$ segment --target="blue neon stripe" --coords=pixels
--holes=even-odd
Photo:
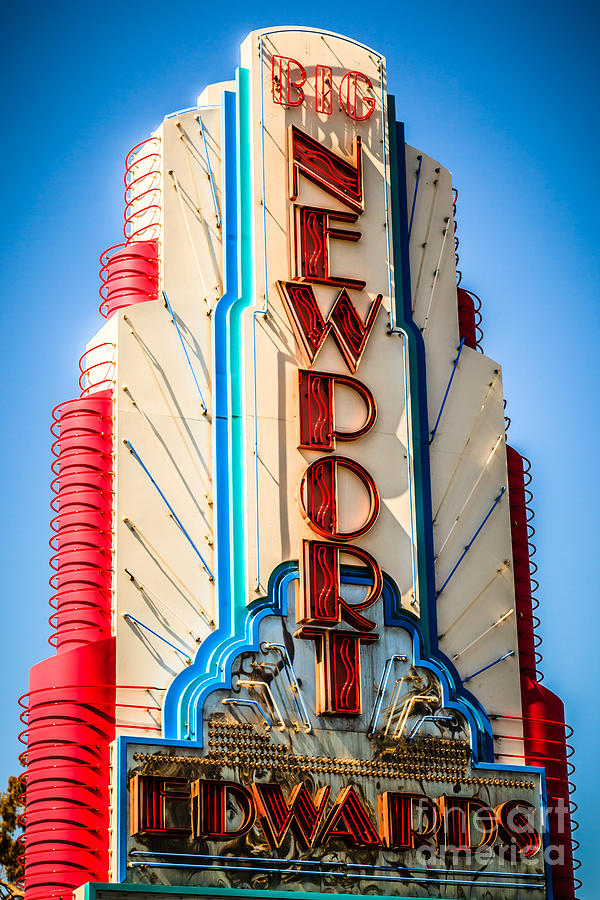
[[[460,343],[457,356],[454,362],[449,381],[445,391],[441,406],[431,435],[430,444],[431,445],[435,438],[439,424],[445,405],[453,380],[460,357],[465,341],[465,337],[462,337]]]
[[[207,411],[207,407],[200,387],[183,338],[174,313],[171,306],[167,293],[163,290],[162,292],[165,304],[167,308],[177,332],[180,342],[186,358],[202,404],[205,414]]]
[[[215,598],[218,617],[218,629],[205,639],[200,649],[203,655],[209,654],[219,641],[219,632],[230,632],[232,621],[231,547],[229,469],[229,422],[230,400],[228,386],[228,351],[227,330],[229,309],[238,295],[236,151],[235,144],[236,122],[236,96],[231,92],[226,90],[223,94],[221,131],[223,242],[223,275],[224,293],[215,306],[212,316],[213,404],[212,442],[213,464],[213,518],[215,581]],[[166,693],[163,704],[163,734],[169,738],[187,737],[189,729],[186,706],[187,697],[197,677],[196,665],[180,673],[174,680]]]
[[[169,510],[171,516],[186,538],[199,558],[204,568],[212,581],[213,573],[188,532],[185,528],[180,520],[158,484],[148,469],[130,441],[126,439],[124,443],[137,461]],[[134,522],[132,524],[135,529]]]
[[[201,739],[201,707],[197,704],[204,682],[220,682],[223,665],[223,652],[227,652],[236,636],[245,635],[244,621],[247,611],[247,592],[244,478],[244,415],[242,365],[242,323],[244,311],[253,303],[252,221],[250,165],[249,72],[238,68],[236,75],[236,93],[223,93],[222,150],[223,177],[222,182],[224,237],[224,278],[225,292],[216,305],[213,315],[213,500],[215,556],[215,584],[218,627],[202,644],[192,666],[177,676],[165,696],[163,711],[163,729],[165,736]]]

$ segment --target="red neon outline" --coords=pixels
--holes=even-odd
[[[332,68],[326,65],[318,64],[315,67],[315,112],[327,115],[331,115],[333,108],[333,83]]]
[[[293,58],[279,55],[273,55],[272,60],[272,94],[273,102],[280,105],[292,107],[300,106],[303,102],[305,96],[302,87],[306,82],[307,75],[305,70],[301,63]],[[301,81],[290,81],[290,74],[291,64],[293,64],[302,72]],[[292,88],[298,91],[299,96],[296,100],[292,100],[290,92]],[[284,78],[283,65],[284,60],[287,64]],[[276,74],[276,61],[278,61],[279,75]],[[276,84],[278,85],[278,98],[275,92]],[[285,99],[283,89],[284,83],[285,81]]]
[[[442,795],[438,800],[443,827],[444,845],[445,849],[450,851],[455,849],[464,850],[472,850],[490,846],[495,842],[498,832],[498,822],[494,810],[478,798],[458,797]],[[471,813],[474,809],[484,814],[486,829],[480,842],[476,846],[471,845],[472,838]]]
[[[382,841],[385,846],[399,850],[405,850],[414,849],[428,844],[427,838],[436,836],[441,826],[440,811],[435,801],[424,795],[410,793],[390,792],[385,792],[378,796],[379,822]],[[425,803],[428,811],[425,831],[420,832],[415,831],[413,827],[414,816],[413,807],[413,802],[419,802],[421,812]]]
[[[316,709],[317,715],[332,715],[353,716],[360,715],[362,711],[362,695],[360,657],[360,644],[365,643],[372,643],[379,640],[379,635],[372,632],[352,632],[309,625],[303,625],[295,635],[297,638],[315,640],[315,655],[317,696]]]
[[[180,777],[135,774],[132,779],[130,786],[131,800],[130,835],[134,836],[141,833],[167,836],[189,835],[192,827],[166,827],[166,806],[168,801],[179,802],[189,801],[191,795],[190,790],[168,790],[168,786],[179,787],[188,786],[188,779]]]
[[[528,816],[514,812],[520,806],[532,810],[536,809],[534,805],[525,800],[511,799],[495,806],[495,813],[498,820],[498,830],[503,841],[510,847],[515,847],[517,854],[527,859],[533,858],[540,849],[542,843],[541,834],[533,827],[530,831],[520,830],[529,826]],[[512,813],[512,822],[520,831],[515,831],[508,820]]]
[[[342,789],[319,835],[319,842],[325,844],[331,839],[350,841],[354,845],[377,847],[381,845],[381,841],[369,814],[351,785]],[[344,824],[344,828],[336,828],[340,822]]]
[[[332,542],[326,542],[303,540],[300,573],[300,589],[298,593],[297,622],[332,626],[343,621],[358,630],[370,630],[375,627],[375,623],[358,614],[377,602],[382,590],[383,580],[381,568],[373,556],[361,548],[352,546],[340,546]],[[350,604],[341,597],[340,556],[343,552],[356,557],[366,564],[373,576],[373,582],[366,597],[360,603]]]
[[[290,827],[296,839],[306,850],[313,846],[317,832],[330,792],[330,786],[320,787],[313,798],[303,783],[298,784],[293,787],[286,801],[281,785],[274,783],[255,783],[249,786],[254,799],[258,819],[270,849],[275,850],[280,847]]]
[[[330,253],[329,238],[357,242],[363,236],[361,232],[328,227],[330,220],[355,224],[358,220],[358,214],[338,212],[323,208],[294,204],[291,209],[295,250],[294,257],[294,279],[299,281],[362,290],[366,285],[366,280],[349,277],[331,275],[329,265]]]
[[[335,341],[351,373],[356,371],[360,363],[377,316],[383,298],[382,294],[378,294],[371,304],[365,320],[363,321],[346,289],[342,288],[324,319],[312,287],[309,283],[277,281],[277,285],[298,344],[307,365],[311,366],[330,333]]]
[[[300,173],[319,187],[359,215],[364,211],[362,154],[361,137],[356,135],[352,150],[353,163],[320,144],[296,126],[290,124],[288,139],[288,155],[290,199],[295,201],[298,196],[298,174]]]
[[[362,104],[367,107],[367,112],[362,115],[358,115],[358,79],[361,78],[366,82],[366,88],[372,90],[373,86],[371,81],[364,73],[354,70],[349,72],[342,78],[339,88],[339,95],[340,105],[342,109],[349,117],[355,121],[360,122],[367,120],[373,114],[376,104],[375,98],[370,97],[363,95],[361,99]]]
[[[192,821],[192,839],[205,839],[214,841],[231,840],[247,833],[254,823],[256,815],[255,805],[252,796],[246,787],[235,782],[212,779],[198,779],[191,783]],[[235,797],[243,815],[242,824],[234,831],[227,831],[227,796],[228,792]]]
[[[377,415],[377,405],[373,394],[363,382],[345,375],[299,368],[299,449],[326,451],[335,450],[335,440],[346,441],[355,440],[367,434],[374,425]],[[356,392],[365,403],[366,415],[364,423],[358,428],[346,432],[337,430],[335,426],[335,398],[334,393],[336,383],[345,386]]]
[[[331,456],[318,458],[308,466],[301,479],[299,493],[299,504],[303,517],[311,529],[323,537],[343,541],[353,540],[362,536],[372,528],[379,514],[380,502],[378,490],[374,480],[364,467],[354,460],[340,456]],[[370,503],[368,514],[363,525],[353,531],[341,532],[337,531],[337,467],[345,468],[356,475],[367,491]]]

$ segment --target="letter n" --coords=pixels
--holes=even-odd
[[[295,200],[298,196],[298,173],[302,174],[308,179],[356,213],[360,214],[364,211],[361,137],[356,137],[353,151],[354,161],[350,162],[322,145],[298,128],[292,125],[289,131],[290,199]]]

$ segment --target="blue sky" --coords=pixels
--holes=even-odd
[[[75,396],[77,361],[86,340],[98,328],[98,254],[121,238],[123,158],[130,147],[147,136],[167,112],[191,105],[206,83],[230,78],[238,59],[238,46],[249,30],[267,25],[304,24],[350,34],[387,55],[388,82],[409,141],[451,169],[459,194],[457,219],[463,284],[483,298],[484,350],[502,364],[512,443],[533,465],[545,683],[563,697],[575,734],[579,813],[585,899],[600,896],[600,873],[593,856],[594,802],[599,733],[594,687],[597,657],[596,598],[592,572],[598,553],[596,449],[598,445],[599,252],[597,238],[598,45],[600,14],[597,4],[443,2],[367,4],[346,0],[286,11],[280,3],[231,1],[214,7],[182,0],[172,4],[68,3],[14,3],[3,14],[2,82],[4,121],[0,275],[3,301],[0,311],[4,378],[5,438],[0,448],[4,478],[4,530],[0,548],[3,579],[2,626],[6,636],[1,659],[3,740],[0,749],[0,785],[16,768],[18,720],[16,698],[27,689],[27,668],[47,655],[49,520],[50,411],[59,401]]]

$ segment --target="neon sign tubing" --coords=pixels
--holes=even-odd
[[[408,656],[395,654],[386,660],[377,691],[376,702],[371,717],[367,731],[367,738],[372,737],[375,733],[380,714],[384,696],[394,663],[396,661],[407,662]]]
[[[204,107],[193,106],[181,109],[168,114],[163,118],[170,119],[176,116],[179,116],[187,113],[196,111],[200,108],[212,108],[210,107]]]
[[[514,610],[510,609],[499,618],[483,632],[479,635],[460,651],[455,654],[452,658],[453,662],[474,646],[480,640],[488,634],[495,628],[513,615]]]
[[[141,458],[129,440],[124,439],[123,442],[140,465],[168,508],[173,519],[189,542],[200,560],[211,581],[214,581],[214,576],[208,565],[187,531],[175,513],[171,505],[153,477],[143,462]]]
[[[182,650],[135,617],[126,611],[123,615],[123,618],[132,620],[135,623],[149,632],[186,658],[191,664],[192,658],[189,654]]]
[[[162,606],[184,626],[196,643],[200,643],[201,639],[196,633],[189,629],[189,624],[180,616],[161,598],[144,584],[125,566],[124,570],[133,584],[141,593],[146,595],[152,600]],[[205,618],[205,623],[210,627],[213,623],[209,620],[205,610],[200,606],[200,611]]]
[[[388,708],[387,706],[388,716],[384,732],[384,737],[387,736],[395,714],[396,706],[400,698],[400,690],[405,681],[414,681],[418,680],[419,676],[409,676],[403,676],[399,679],[396,679],[391,695]]]
[[[413,590],[412,605],[416,605],[417,589],[417,575],[416,552],[414,524],[415,512],[413,490],[413,467],[411,450],[413,446],[411,416],[407,415],[410,408],[408,391],[407,336],[404,332],[400,331],[402,340],[404,383],[404,394],[406,429],[406,447],[409,496],[411,543],[411,559]]]
[[[256,315],[267,316],[269,308],[268,289],[268,272],[266,226],[265,164],[264,117],[264,70],[263,47],[263,35],[261,34],[259,39],[260,61],[261,95],[261,181],[262,203],[263,245],[264,286],[264,304],[263,309],[253,311],[252,320],[253,348],[253,390],[254,412],[254,454],[255,506],[256,552],[256,578],[255,591],[260,591],[260,551],[259,506],[258,502],[259,488],[258,449],[257,383],[256,354]]]
[[[517,651],[513,650],[506,653],[491,663],[478,670],[469,676],[463,679],[463,684],[490,668],[494,666],[500,662],[508,658],[513,656]]]
[[[170,315],[172,322],[176,329],[183,350],[186,358],[199,395],[201,400],[203,411],[203,415],[207,415],[207,407],[194,370],[180,330],[175,318],[167,293],[163,289],[162,294],[164,299],[164,303]]]
[[[290,715],[290,723],[296,733],[300,733],[301,725],[298,715],[298,710],[294,700],[292,684],[289,675],[286,670],[287,681],[282,690],[280,691],[284,707],[284,711]],[[273,679],[283,673],[277,662],[261,662],[253,661],[251,664],[252,669],[269,670]]]
[[[492,577],[482,589],[466,606],[463,610],[446,628],[443,634],[439,634],[439,640],[447,636],[447,633],[456,626],[463,616],[467,614],[474,604],[478,602],[494,582],[510,565],[509,561],[504,561],[503,565],[498,569]]]
[[[468,446],[479,422],[480,418],[493,391],[499,375],[499,370],[494,368],[494,376],[491,381],[476,418],[449,480],[447,484],[446,488],[433,517],[433,524],[435,524],[438,516],[449,492]]]
[[[196,118],[200,126],[200,131],[204,146],[205,156],[207,164],[209,177],[217,221],[217,227],[221,229],[221,216],[216,191],[214,179],[208,151],[203,122],[201,115],[197,115]]]
[[[453,524],[434,558],[436,562],[458,524],[459,520],[468,504],[484,474],[494,455],[504,436],[503,434],[500,434],[496,441],[468,495],[455,519]]]
[[[424,323],[421,332],[424,336],[428,323],[434,294],[436,288],[439,275],[442,257],[449,231],[450,217],[447,217],[445,221],[445,227],[441,246],[433,281],[427,308]]]
[[[415,703],[421,701],[425,703],[432,703],[437,701],[437,705],[440,706],[440,697],[436,694],[430,694],[424,692],[415,694],[411,697],[406,699],[404,704],[397,724],[392,735],[393,740],[399,740],[410,716]]]
[[[490,509],[475,533],[463,551],[457,562],[447,577],[442,586],[436,594],[436,599],[439,597],[456,571],[471,547],[480,532],[491,515],[496,506],[500,501],[506,491],[506,487],[504,485],[494,501]]]
[[[411,212],[410,221],[408,229],[408,239],[410,242],[411,235],[417,195],[418,190],[423,158],[422,153],[418,157],[419,163],[417,173],[415,188],[412,205]]]
[[[282,657],[292,689],[292,694],[297,708],[300,714],[306,733],[312,733],[312,725],[292,663],[287,648],[282,644],[266,642],[264,645],[265,650],[273,649],[277,650]]]
[[[265,726],[270,730],[273,724],[258,701],[249,699],[232,698],[231,697],[222,699],[222,704],[227,705],[234,705],[249,706],[257,708],[264,720]]]
[[[278,720],[278,730],[283,731],[286,727],[281,712],[277,704],[270,686],[264,681],[244,680],[238,679],[236,686],[257,689],[259,688],[264,689],[270,700],[274,710],[276,719]]]
[[[465,340],[462,336],[458,350],[458,354],[454,362],[451,374],[442,402],[429,443],[430,445],[433,443],[438,427],[442,414],[455,373]]]
[[[132,849],[129,856],[184,857],[232,861],[232,857],[224,855],[208,855],[182,852],[180,853],[164,851],[147,851],[136,849]],[[299,866],[305,866],[317,864],[323,865],[323,860],[313,859],[303,859],[289,858],[283,859],[253,856],[254,857],[236,856],[236,860],[248,862],[268,862],[278,865],[293,863]],[[371,869],[387,871],[397,871],[398,866],[374,864],[365,864],[329,861],[329,864],[352,869]],[[449,869],[443,868],[410,866],[410,871],[423,872],[434,872],[447,873]],[[504,871],[485,871],[486,876],[495,877],[513,877],[513,873]],[[523,872],[518,874],[518,878],[544,879],[544,873],[535,873]],[[452,874],[474,874],[472,869],[453,869]]]
[[[408,883],[429,883],[449,885],[476,885],[480,887],[496,887],[522,889],[540,889],[540,885],[529,883],[505,882],[484,882],[479,880],[479,873],[472,873],[476,876],[470,880],[447,879],[420,877],[415,878],[409,877],[399,879],[398,874],[388,876],[371,874],[367,876],[359,873],[331,871],[325,871],[321,869],[305,870],[301,869],[276,870],[290,874],[294,872],[304,875],[310,875],[340,877],[365,880],[368,876],[369,880],[384,881],[402,881]],[[258,872],[273,873],[273,867],[245,866],[231,865],[231,862],[226,866],[216,866],[210,863],[203,864],[185,863],[140,861],[129,861],[129,866],[147,866],[159,868],[215,869],[220,870],[225,868],[245,872]],[[440,870],[440,874],[448,874],[448,870]],[[228,857],[229,861],[234,857]],[[519,873],[519,877],[525,873]]]
[[[455,721],[454,717],[450,716],[436,715],[425,715],[415,723],[407,739],[410,742],[416,735],[422,726],[427,721],[439,721],[447,723],[454,723]]]

